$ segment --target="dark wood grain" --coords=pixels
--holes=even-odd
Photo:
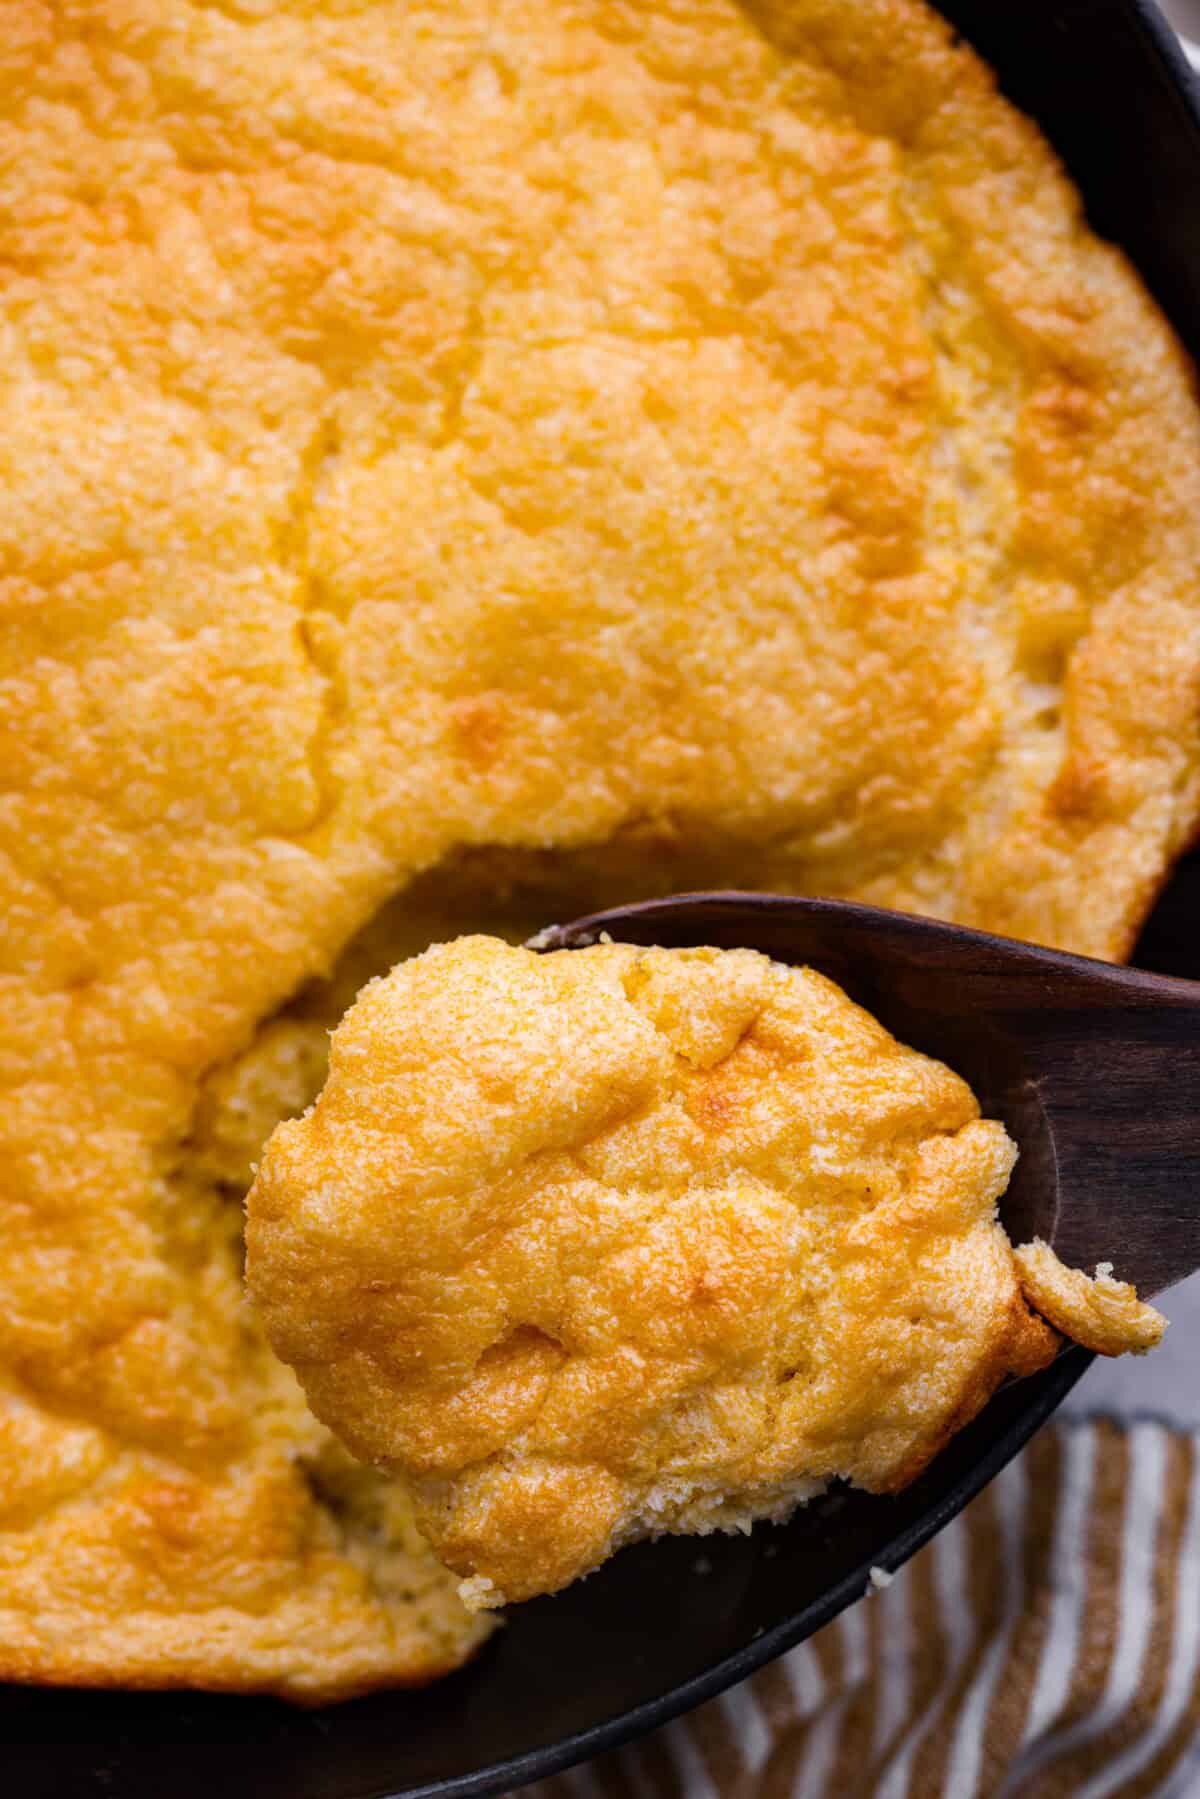
[[[930,920],[836,901],[732,892],[685,895],[612,910],[559,927],[541,940],[542,948],[579,948],[606,931],[619,941],[752,947],[787,963],[812,965],[833,979],[905,1041],[951,1065],[972,1084],[986,1114],[1003,1120],[1022,1152],[1001,1213],[1014,1242],[1041,1235],[1071,1265],[1088,1269],[1107,1260],[1147,1298],[1200,1269],[1200,984],[1060,953]]]

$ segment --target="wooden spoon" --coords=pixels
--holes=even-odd
[[[1098,1262],[1112,1262],[1117,1278],[1135,1283],[1140,1297],[1149,1298],[1200,1268],[1200,983],[1140,972],[922,918],[845,902],[738,892],[693,893],[609,910],[543,932],[533,942],[538,949],[580,948],[607,932],[615,940],[642,944],[748,946],[786,963],[811,965],[835,981],[901,1039],[946,1063],[971,1083],[985,1116],[1001,1118],[1020,1148],[1020,1157],[1000,1214],[1014,1244],[1041,1236],[1068,1264],[1091,1272]]]

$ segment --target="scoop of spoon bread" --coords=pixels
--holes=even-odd
[[[756,1518],[780,1518],[837,1476],[879,1493],[907,1485],[1005,1377],[1045,1365],[1060,1339],[1026,1301],[1022,1270],[996,1214],[1018,1150],[951,1069],[903,1045],[823,975],[743,949],[641,948],[613,942],[543,955],[476,936],[437,946],[367,987],[334,1035],[329,1079],[313,1110],[273,1134],[249,1198],[248,1276],[275,1349],[296,1368],[313,1407],[360,1457],[409,1477],[422,1527],[477,1606],[557,1589],[639,1536],[748,1528]]]

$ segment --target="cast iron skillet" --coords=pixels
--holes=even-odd
[[[420,1694],[392,1693],[315,1713],[271,1701],[197,1695],[113,1694],[7,1689],[0,1693],[0,1731],[6,1787],[24,1799],[164,1799],[382,1799],[386,1795],[464,1795],[508,1790],[624,1741],[714,1694],[809,1634],[861,1593],[871,1564],[894,1567],[948,1521],[1025,1443],[1083,1372],[1088,1358],[1071,1351],[1044,1374],[1003,1391],[911,1490],[888,1501],[850,1494],[832,1495],[785,1527],[758,1529],[750,1539],[707,1539],[703,1549],[712,1571],[695,1574],[696,1544],[681,1539],[637,1547],[562,1596],[523,1607],[470,1669]],[[1011,97],[1038,118],[1072,169],[1098,230],[1125,245],[1190,349],[1200,352],[1200,117],[1184,62],[1148,0],[944,0],[943,10],[992,63]],[[1199,858],[1179,871],[1146,932],[1137,959],[1149,967],[1200,978],[1200,863]]]

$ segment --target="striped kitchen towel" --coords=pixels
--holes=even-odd
[[[523,1791],[522,1799],[1146,1799],[1200,1799],[1200,1437],[1157,1422],[1085,1418],[1054,1423],[884,1589],[736,1689],[626,1749]]]

